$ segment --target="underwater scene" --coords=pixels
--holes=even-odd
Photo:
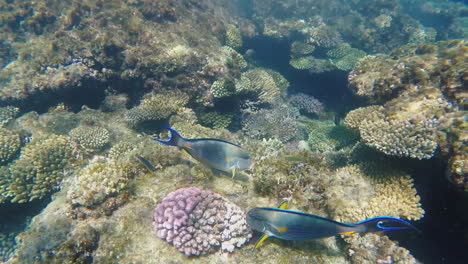
[[[465,1],[429,0],[0,0],[0,263],[16,264],[55,263],[155,264],[186,263],[357,264],[468,263],[468,7]]]

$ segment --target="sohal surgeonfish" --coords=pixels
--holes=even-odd
[[[286,240],[306,240],[323,238],[341,234],[364,233],[368,232],[387,231],[404,230],[412,228],[417,230],[413,225],[401,219],[390,217],[376,217],[354,224],[340,223],[327,218],[295,211],[285,210],[288,203],[284,202],[277,208],[272,208],[260,207],[251,209],[247,215],[247,223],[255,230],[265,234],[256,242],[255,248],[260,247],[263,242],[269,237],[275,237]]]
[[[191,139],[186,139],[180,136],[178,132],[173,129],[168,127],[163,127],[168,130],[169,130],[171,135],[169,140],[165,141],[153,138],[153,140],[157,141],[165,145],[172,146],[176,146],[190,154],[195,159],[217,170],[229,173],[232,173],[233,178],[238,171],[250,168],[250,158],[248,153],[239,146],[230,142],[218,139],[207,138]]]

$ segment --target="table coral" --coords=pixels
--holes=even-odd
[[[240,79],[236,80],[236,91],[239,93],[252,94],[257,97],[260,101],[268,103],[273,103],[278,102],[281,94],[280,88],[276,84],[275,80],[267,71],[260,68],[256,68],[248,71],[242,74]]]
[[[177,190],[171,193],[162,200],[155,209],[154,216],[154,228],[158,237],[176,247],[179,251],[188,256],[194,256],[205,255],[213,252],[220,248],[224,251],[231,252],[236,248],[240,247],[250,240],[251,235],[250,230],[245,220],[245,215],[240,208],[229,202],[219,195],[210,191],[204,191],[194,187]]]

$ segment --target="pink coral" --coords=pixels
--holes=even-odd
[[[243,211],[235,205],[230,203],[218,194],[208,191],[204,191],[194,187],[177,190],[171,193],[161,201],[155,209],[153,225],[158,237],[173,245],[181,252],[188,256],[196,256],[211,253],[220,248],[224,251],[232,252],[236,247],[240,247],[250,240],[251,236],[250,230],[245,220],[245,215]]]

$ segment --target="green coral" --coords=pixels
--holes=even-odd
[[[242,74],[240,79],[236,80],[236,89],[237,93],[243,94],[252,94],[256,96],[260,101],[270,103],[276,102],[280,99],[281,92],[280,88],[276,84],[275,80],[267,71],[260,68],[256,68],[248,71]]]
[[[9,130],[2,128],[0,128],[0,165],[2,165],[10,161],[18,152],[21,146],[21,136]]]
[[[0,128],[2,127],[15,118],[19,111],[19,108],[17,108],[13,106],[7,106],[5,107],[0,107]]]
[[[211,85],[210,91],[215,98],[219,98],[228,97],[234,94],[235,92],[235,82],[230,79],[225,78],[221,78],[217,80]]]
[[[86,150],[92,152],[97,151],[101,149],[109,143],[110,139],[110,134],[108,130],[102,127],[94,126],[80,126],[70,130],[69,134],[73,140],[77,141],[80,146]]]
[[[232,113],[225,113],[214,111],[216,112],[210,112],[202,113],[200,117],[200,121],[202,125],[209,127],[216,128],[226,128],[230,125],[232,121],[233,115]]]
[[[311,56],[306,56],[304,57],[292,58],[289,63],[292,67],[298,70],[308,70],[313,73],[321,73],[331,71],[336,68],[335,67],[329,60],[321,59],[316,58]]]
[[[57,189],[64,175],[64,170],[69,166],[73,156],[73,151],[69,143],[70,139],[64,136],[48,135],[47,138],[36,137],[22,149],[21,156],[8,167],[9,176],[7,188],[8,192],[6,196],[14,203],[23,203],[43,198],[52,192]]]
[[[290,84],[288,80],[280,73],[276,71],[269,69],[265,69],[265,70],[273,79],[275,83],[275,85],[279,88],[281,96],[286,96],[287,92],[287,90]]]
[[[353,48],[348,44],[341,44],[336,48],[332,49],[327,52],[327,56],[330,58],[332,63],[339,69],[345,71],[351,71],[355,66],[359,59],[363,58],[367,54],[363,51],[355,48]]]
[[[229,24],[230,25],[226,25],[225,29],[226,31],[225,36],[226,34],[226,45],[231,47],[235,49],[242,47],[243,43],[241,34],[239,30],[235,25]]]
[[[174,91],[175,92],[169,92],[157,94],[149,95],[142,100],[139,106],[137,106],[127,111],[124,116],[125,119],[130,126],[136,126],[142,122],[146,121],[155,120],[160,120],[168,118],[173,114],[174,114],[182,107],[187,104],[189,99],[187,95],[183,93]]]

